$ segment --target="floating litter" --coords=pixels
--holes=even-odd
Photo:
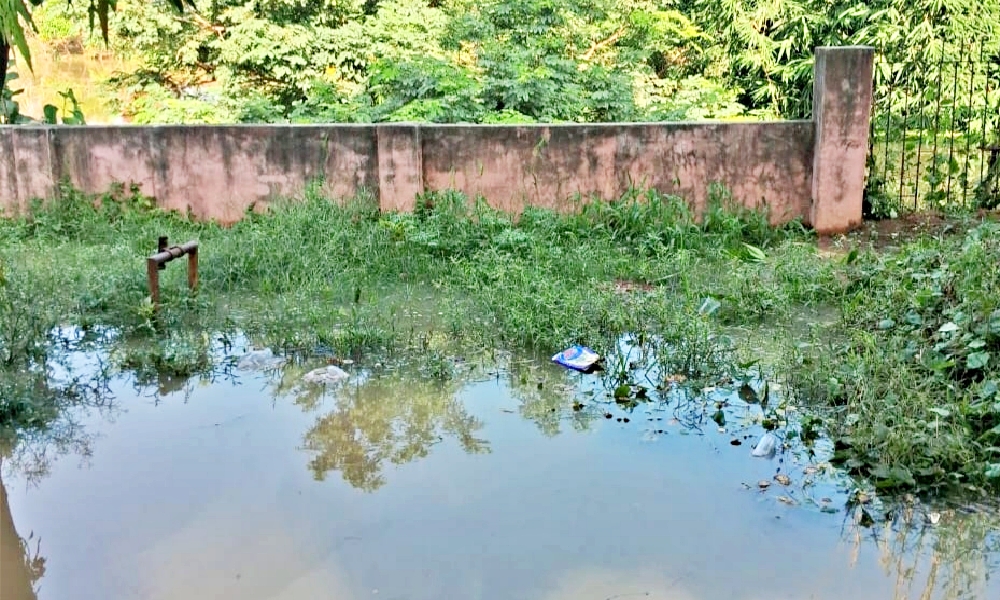
[[[583,372],[589,372],[601,358],[599,354],[584,346],[576,345],[552,356],[552,361],[567,368]]]
[[[778,441],[776,436],[772,433],[769,432],[764,435],[753,449],[751,453],[752,456],[757,457],[771,458],[775,455]]]
[[[344,381],[350,377],[348,373],[338,367],[332,365],[325,367],[316,369],[306,374],[303,380],[308,383],[328,385]]]

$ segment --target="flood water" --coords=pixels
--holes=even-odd
[[[575,411],[572,402],[597,384],[597,377],[570,373],[553,364],[520,362],[442,383],[402,372],[353,373],[348,383],[328,389],[297,386],[304,367],[289,367],[284,373],[240,371],[212,382],[177,382],[161,390],[124,380],[111,383],[112,405],[80,412],[58,448],[37,440],[3,461],[0,505],[2,600],[209,599],[271,600],[446,599],[602,600],[639,598],[679,600],[999,598],[1000,587],[987,576],[997,557],[984,549],[996,540],[989,516],[945,511],[935,526],[915,516],[911,526],[857,526],[836,477],[806,476],[821,459],[786,452],[768,460],[749,456],[758,429],[740,422],[753,411],[727,391],[708,392],[730,399],[725,433],[702,412],[677,409],[681,400],[630,407],[594,401]],[[779,470],[792,478],[787,488],[772,479]],[[773,482],[763,492],[757,481]]]

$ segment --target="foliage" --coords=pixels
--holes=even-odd
[[[24,91],[20,89],[14,89],[9,86],[9,83],[17,79],[18,75],[14,70],[8,70],[4,81],[4,85],[0,90],[0,124],[23,124],[31,120],[20,113],[20,107],[16,97]]]
[[[1000,198],[997,186],[1000,163],[995,149],[1000,141],[1000,101],[995,93],[995,61],[1000,52],[991,38],[970,42],[957,41],[941,48],[938,56],[918,58],[913,62],[894,61],[891,57],[882,56],[876,61],[877,107],[874,117],[873,151],[869,159],[868,199],[872,216],[885,217],[903,210],[966,210],[970,208],[995,208]]]
[[[47,124],[85,125],[86,121],[79,103],[72,89],[57,92],[64,102],[61,107],[48,104],[43,107],[44,112],[41,121]],[[19,104],[16,98],[24,90],[12,88],[9,84],[19,78],[15,70],[9,70],[5,80],[6,84],[0,91],[0,124],[23,124],[36,122],[36,120],[21,113]]]
[[[63,305],[56,299],[59,295],[58,274],[48,262],[33,263],[31,271],[25,270],[20,262],[13,259],[5,246],[0,256],[0,457],[22,440],[61,435],[71,428],[66,412],[73,407],[97,402],[103,372],[76,375],[72,366],[66,363],[63,351],[70,347],[70,340],[61,337],[58,327]]]
[[[812,55],[816,46],[871,45],[884,52],[886,60],[879,68],[889,68],[895,76],[919,77],[928,82],[936,82],[940,74],[933,70],[944,51],[950,59],[958,58],[959,48],[955,41],[974,44],[978,49],[980,40],[986,42],[988,51],[996,52],[1000,43],[997,26],[1000,21],[1000,1],[976,2],[965,0],[880,0],[862,3],[851,0],[726,0],[719,2],[708,0],[683,0],[679,5],[692,15],[695,22],[707,29],[711,24],[719,33],[720,45],[713,50],[713,58],[721,62],[732,83],[745,92],[740,101],[752,107],[770,107],[779,115],[794,118],[811,114]],[[890,81],[878,93],[889,93]],[[913,64],[921,64],[921,69],[912,69]]]
[[[231,120],[352,121],[356,122],[412,120],[442,122],[612,121],[616,120],[732,117],[744,112],[729,89],[699,75],[704,71],[703,48],[711,39],[681,13],[652,0],[621,0],[608,4],[583,1],[554,4],[546,0],[426,3],[422,0],[392,0],[372,4],[338,1],[312,3],[308,11],[299,3],[247,3],[229,1],[196,3],[201,10],[172,17],[144,3],[124,2],[112,27],[118,51],[140,61],[141,68],[115,83],[133,88],[135,101],[154,83],[181,100],[196,89],[216,95],[214,102]]]
[[[28,4],[38,5],[42,0],[32,0],[28,3],[23,0],[1,0],[0,5],[0,78],[5,74],[10,50],[15,49],[21,54],[30,65],[31,56],[25,32],[25,27],[34,28]]]
[[[0,367],[11,369],[23,369],[36,366],[44,361],[47,350],[48,336],[56,321],[51,307],[40,301],[36,302],[35,297],[41,291],[24,279],[20,272],[9,269],[4,270],[3,264],[8,261],[0,260]]]
[[[1000,350],[1000,306],[997,297],[1000,275],[995,263],[1000,250],[996,241],[997,225],[989,223],[972,228],[966,236],[953,240],[920,240],[905,247],[898,255],[860,254],[849,264],[842,294],[843,326],[837,336],[826,332],[818,339],[797,349],[801,369],[796,372],[797,385],[807,397],[836,406],[837,416],[829,422],[838,444],[838,459],[855,473],[872,477],[880,487],[949,487],[998,483],[993,465],[1000,450],[1000,403],[997,394],[1000,369],[996,359]]]
[[[129,190],[117,190],[95,200],[65,188],[61,202],[36,205],[31,214],[0,223],[0,239],[18,256],[17,267],[60,290],[52,296],[63,318],[90,326],[109,325],[128,335],[150,336],[159,331],[146,309],[144,272],[133,267],[134,256],[144,254],[160,233],[175,239],[199,238],[204,246],[200,279],[206,296],[188,301],[181,270],[168,269],[162,276],[164,306],[159,321],[164,330],[215,322],[214,307],[224,300],[233,325],[270,337],[280,347],[328,346],[350,355],[391,350],[401,344],[419,344],[419,327],[393,326],[390,311],[407,297],[418,303],[420,291],[443,285],[450,309],[434,326],[468,339],[500,339],[513,345],[538,345],[549,348],[576,341],[610,339],[645,319],[684,319],[684,314],[671,309],[669,296],[643,297],[637,306],[625,311],[614,288],[596,284],[606,279],[668,281],[675,270],[714,260],[727,261],[748,243],[766,249],[800,233],[769,228],[765,217],[731,210],[720,193],[709,218],[698,220],[679,199],[638,190],[612,204],[585,203],[581,214],[565,218],[543,210],[530,210],[518,221],[454,193],[428,194],[418,214],[381,215],[365,197],[342,209],[317,196],[301,204],[275,207],[273,217],[251,216],[227,229],[158,212]],[[691,311],[709,290],[723,296],[727,288],[699,281]],[[67,275],[67,284],[61,287],[39,265],[59,264]],[[494,294],[498,283],[508,282],[501,295]],[[766,268],[762,262],[745,268]]]
[[[212,100],[210,96],[188,94],[183,92],[179,95],[172,93],[159,84],[150,82],[148,83],[138,83],[124,88],[131,100],[125,103],[119,102],[113,103],[130,122],[137,124],[183,124],[187,123],[218,124],[227,122],[229,113]]]
[[[922,103],[929,107],[945,64],[963,58],[962,44],[972,45],[987,58],[1000,53],[1000,0],[956,0],[880,0],[873,2],[810,0],[600,0],[490,0],[486,2],[406,0],[374,2],[351,0],[248,2],[241,0],[171,0],[183,12],[167,11],[157,2],[92,0],[88,12],[121,55],[137,62],[140,68],[117,76],[111,85],[131,91],[123,112],[141,122],[295,121],[568,122],[705,119],[774,116],[798,118],[811,114],[813,48],[823,45],[868,44],[880,49],[878,101],[898,103],[904,88],[923,91]],[[66,14],[52,16],[61,23],[53,31],[73,31]],[[971,85],[984,92],[987,77],[978,74]],[[914,130],[932,127],[926,120],[914,122]]]
[[[33,121],[20,114],[18,104],[12,99],[18,92],[9,88],[7,83],[15,77],[8,77],[10,52],[12,48],[20,54],[29,68],[32,66],[31,55],[26,35],[26,28],[37,31],[31,12],[24,0],[0,0],[0,124],[19,124]],[[117,0],[88,0],[87,8],[89,28],[93,32],[97,21],[103,40],[108,43],[110,13],[116,9]],[[68,112],[64,104],[61,123],[77,125],[85,124],[85,120],[72,90],[59,93],[71,106]],[[58,106],[45,105],[43,122],[51,124],[60,123]],[[194,0],[168,0],[169,4],[179,11],[183,11],[185,5],[194,6]],[[30,0],[30,4],[37,7],[41,5],[44,0]]]

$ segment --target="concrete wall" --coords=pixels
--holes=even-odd
[[[704,206],[711,182],[724,183],[743,204],[755,206],[767,203],[776,221],[785,221],[808,213],[813,157],[813,127],[811,122],[784,122],[778,123],[573,125],[569,126],[489,127],[456,126],[421,128],[424,185],[430,189],[460,189],[471,195],[481,194],[496,206],[517,213],[527,204],[556,209],[573,207],[567,200],[576,194],[606,198],[618,197],[631,186],[650,187],[687,198],[698,209]]]
[[[227,223],[239,219],[248,207],[281,196],[299,196],[309,182],[322,177],[331,197],[349,196],[364,188],[377,190],[384,210],[412,210],[416,194],[424,190],[460,189],[471,196],[482,194],[495,206],[516,213],[529,204],[563,210],[572,209],[575,195],[615,198],[631,186],[649,186],[687,198],[698,209],[704,206],[711,183],[724,184],[743,205],[758,207],[766,203],[776,223],[800,217],[823,233],[844,231],[860,223],[871,96],[872,50],[865,48],[823,48],[817,49],[814,120],[781,122],[494,126],[448,125],[172,126],[0,127],[0,209],[7,213],[22,210],[32,198],[53,198],[62,179],[87,192],[102,193],[114,182],[136,183],[164,207]]]

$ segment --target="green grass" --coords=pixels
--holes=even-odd
[[[920,487],[931,488],[977,485],[1000,479],[1000,364],[1000,278],[998,226],[991,222],[970,228],[964,236],[943,239],[923,238],[914,240],[897,252],[884,254],[862,253],[841,268],[844,284],[838,294],[843,311],[839,341],[806,345],[799,357],[807,366],[797,372],[797,389],[812,402],[835,407],[836,418],[830,419],[830,429],[839,447],[838,461],[859,475],[872,478],[882,488]]]
[[[834,256],[819,253],[810,233],[798,224],[773,228],[763,213],[732,208],[725,194],[715,189],[709,210],[700,220],[677,198],[638,189],[612,202],[590,202],[572,216],[531,208],[516,219],[451,192],[422,196],[414,214],[383,214],[368,195],[334,203],[320,196],[317,185],[300,201],[275,205],[267,216],[252,214],[228,228],[158,211],[138,194],[119,189],[95,201],[66,188],[61,199],[0,223],[0,260],[5,267],[0,289],[0,358],[10,381],[45,381],[37,375],[61,346],[48,332],[58,323],[79,324],[111,351],[113,367],[147,379],[184,376],[212,369],[212,340],[239,332],[280,352],[347,356],[363,365],[389,360],[419,362],[428,378],[448,380],[450,354],[500,348],[546,355],[578,342],[608,355],[608,385],[630,384],[634,366],[614,352],[624,334],[633,334],[662,377],[682,375],[695,384],[758,369],[811,412],[810,424],[835,440],[838,464],[884,489],[935,492],[988,488],[1000,480],[1000,311],[996,225],[971,223],[967,236],[916,239],[890,252],[856,251]],[[161,273],[163,309],[155,316],[148,301],[143,258],[154,249],[158,235],[200,241],[201,289],[196,298],[188,295],[183,260]],[[28,382],[0,401],[0,420],[15,428],[53,418],[44,408],[72,401],[72,395],[37,394]]]

